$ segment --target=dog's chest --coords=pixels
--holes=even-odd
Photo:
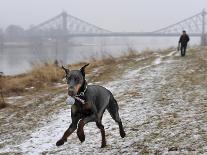
[[[84,104],[82,111],[80,112],[84,115],[82,116],[88,116],[92,114],[92,109],[91,108],[87,108]]]
[[[82,116],[80,117],[85,117],[91,115],[92,113],[92,107],[90,103],[81,104],[83,103],[79,104],[78,113]]]

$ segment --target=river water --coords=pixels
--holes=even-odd
[[[178,38],[174,37],[140,37],[136,38],[130,37],[125,38],[85,38],[81,40],[77,39],[72,40],[73,44],[63,49],[58,49],[54,46],[50,46],[44,47],[45,46],[37,47],[9,47],[0,49],[0,71],[7,75],[14,75],[27,72],[33,67],[42,63],[48,62],[49,63],[53,62],[57,60],[62,64],[70,64],[78,62],[86,62],[93,58],[100,58],[104,56],[111,55],[115,57],[119,56],[125,53],[130,49],[137,50],[135,51],[141,52],[147,50],[155,50],[168,48],[172,47],[176,48],[177,46]],[[189,45],[191,46],[199,44],[200,38],[191,38]]]

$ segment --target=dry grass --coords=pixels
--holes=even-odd
[[[26,92],[34,90],[36,91],[42,89],[43,89],[51,85],[52,83],[60,81],[63,78],[64,74],[61,70],[61,68],[55,65],[51,64],[45,64],[47,65],[37,66],[33,69],[33,70],[26,74],[23,74],[15,76],[8,76],[3,79],[3,85],[2,83],[3,92],[6,96],[13,95],[19,95]]]
[[[3,108],[5,108],[7,105],[5,102],[3,94],[3,87],[2,89],[3,83],[3,74],[0,74],[0,109]]]
[[[126,67],[132,62],[135,57],[142,57],[144,53],[140,54],[134,50],[128,50],[128,52],[122,56],[117,58],[116,58],[109,54],[108,55],[104,55],[101,60],[92,59],[90,62],[91,62],[91,64],[87,69],[88,72],[90,73],[94,71],[96,68],[96,72],[90,77],[89,82],[107,81],[111,80],[116,77],[120,75],[124,72],[124,68]],[[120,67],[121,66],[123,67]]]
[[[6,107],[7,105],[5,102],[0,100],[0,109],[2,109]]]
[[[0,89],[0,109],[5,108],[7,105],[5,102],[2,91]]]
[[[3,89],[3,93],[5,96],[20,95],[24,95],[29,93],[33,93],[41,90],[50,89],[53,85],[54,83],[61,82],[64,77],[64,72],[61,68],[61,67],[54,64],[45,64],[43,65],[35,66],[30,72],[23,74],[15,76],[4,76],[2,83],[1,81],[1,86]],[[119,70],[119,65],[123,65],[125,63],[130,62],[130,59],[141,56],[141,54],[139,54],[134,50],[130,49],[128,53],[118,58],[114,58],[112,55],[108,54],[109,55],[104,55],[101,60],[98,60],[94,58],[92,58],[88,61],[90,64],[87,68],[87,73],[91,73],[92,74],[88,75],[89,78],[89,82],[104,81],[110,80],[111,79],[116,75],[121,73],[123,71]],[[79,69],[84,65],[87,63],[83,62],[81,63],[69,65],[70,70],[71,69]],[[95,69],[98,69],[98,72],[94,72]],[[143,53],[142,56],[144,55]]]
[[[87,76],[88,82],[95,82],[102,81],[102,82],[111,80],[112,79],[116,76],[120,75],[124,70],[123,69],[124,67],[121,67],[122,69],[118,69],[120,68],[120,65],[125,66],[127,66],[128,63],[131,63],[130,59],[131,60],[136,57],[141,57],[146,55],[144,54],[148,55],[146,51],[146,53],[139,54],[137,51],[130,49],[129,49],[127,53],[120,57],[116,58],[109,54],[102,55],[102,57],[101,59],[97,59],[92,57],[87,63],[90,63],[86,70],[86,73],[90,73]],[[80,69],[82,66],[86,64],[86,62],[81,62],[81,63],[69,65],[69,68],[72,69]]]

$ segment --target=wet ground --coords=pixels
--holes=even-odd
[[[123,70],[122,74],[117,75],[113,75],[113,80],[96,83],[106,87],[111,90],[118,102],[120,108],[119,112],[127,134],[125,138],[121,138],[119,134],[118,126],[111,118],[107,111],[104,113],[103,122],[106,132],[107,148],[100,148],[101,144],[101,135],[94,122],[90,123],[85,126],[85,131],[86,139],[84,143],[80,143],[75,132],[72,134],[64,145],[60,147],[55,146],[56,141],[60,138],[71,122],[70,113],[70,107],[64,103],[65,98],[66,86],[59,84],[56,91],[45,93],[43,95],[39,93],[28,96],[11,97],[6,100],[11,104],[8,108],[0,110],[0,140],[0,154],[83,154],[207,154],[207,55],[207,50],[198,48],[188,50],[186,57],[180,57],[179,53],[173,50],[161,51],[156,51],[148,55],[144,54],[143,57],[136,57],[132,58],[126,63],[120,65],[117,69]]]

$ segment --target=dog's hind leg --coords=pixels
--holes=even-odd
[[[96,124],[99,129],[100,129],[101,133],[102,141],[101,148],[104,148],[106,145],[105,130],[103,125],[102,122],[103,112],[104,114],[105,108],[104,111],[98,114],[97,115],[97,119]]]
[[[101,148],[105,147],[106,145],[105,132],[104,125],[103,127],[102,123],[97,121],[96,124],[98,128],[99,128],[101,132],[102,140]]]
[[[116,122],[118,123],[119,127],[120,136],[123,138],[124,138],[126,134],[123,127],[122,122],[119,115],[118,110],[119,109],[118,106],[117,101],[112,97],[109,102],[109,104],[107,108],[107,109],[111,116],[115,121]]]

